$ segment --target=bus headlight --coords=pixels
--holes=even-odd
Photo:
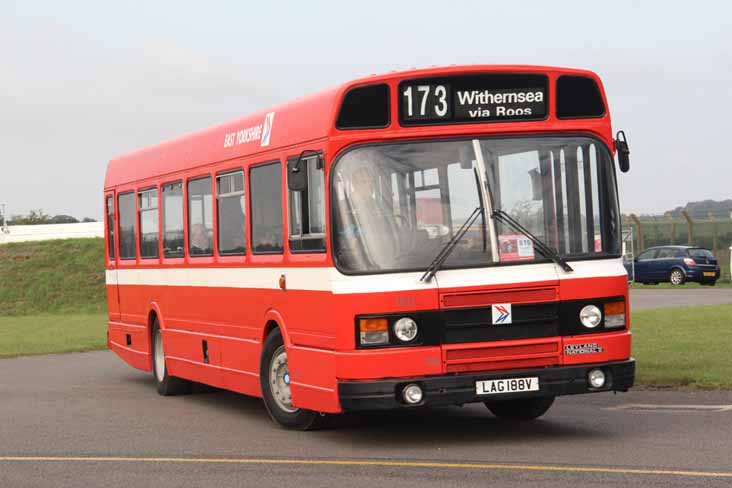
[[[411,342],[418,336],[418,325],[411,317],[404,317],[399,319],[394,323],[393,328],[394,335],[402,342]]]
[[[602,313],[598,307],[594,305],[587,305],[581,309],[579,316],[582,325],[589,329],[593,329],[597,327],[600,323],[602,318]]]

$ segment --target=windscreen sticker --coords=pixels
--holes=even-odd
[[[501,261],[510,261],[533,260],[535,256],[533,242],[522,234],[502,234],[498,236],[499,246],[499,255]]]

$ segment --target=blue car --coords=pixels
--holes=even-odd
[[[698,247],[688,246],[657,246],[645,250],[635,258],[634,262],[625,264],[629,276],[633,276],[631,267],[631,263],[634,268],[634,280],[641,283],[654,284],[661,282],[669,282],[675,285],[681,285],[688,281],[713,286],[720,277],[720,268],[716,259],[710,250]]]

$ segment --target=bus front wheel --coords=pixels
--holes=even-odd
[[[554,401],[554,397],[541,397],[493,402],[486,402],[485,405],[496,417],[509,420],[519,420],[526,421],[535,419],[546,413],[552,405]]]
[[[260,383],[264,402],[267,412],[274,422],[286,428],[301,430],[311,430],[320,427],[324,421],[324,416],[317,412],[299,408],[293,406],[290,388],[290,374],[288,366],[286,351],[280,330],[275,328],[267,337],[264,343],[261,357],[260,370]]]
[[[169,375],[167,369],[162,335],[157,318],[155,319],[152,328],[153,369],[154,376],[156,380],[157,390],[160,395],[167,396],[189,393],[191,389],[191,384],[189,381]]]

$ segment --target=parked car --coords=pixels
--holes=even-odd
[[[648,249],[639,254],[632,263],[625,263],[629,276],[632,276],[631,264],[634,268],[634,280],[641,283],[654,284],[661,282],[670,282],[674,285],[680,285],[688,281],[713,286],[720,277],[720,267],[712,252],[704,248],[689,246],[656,246]]]

